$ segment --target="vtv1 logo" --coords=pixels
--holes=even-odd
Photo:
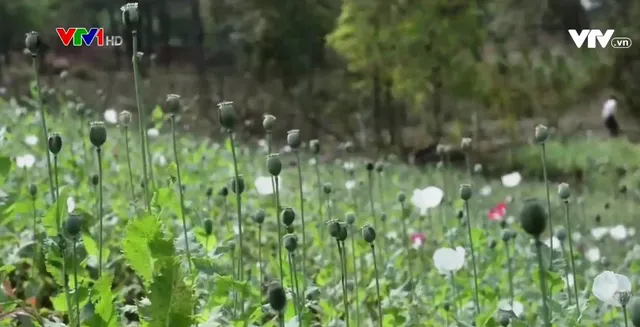
[[[596,48],[596,41],[600,44],[601,48],[606,48],[609,43],[614,48],[630,48],[632,44],[632,40],[627,37],[613,37],[614,31],[613,29],[606,30],[604,34],[599,30],[595,29],[589,29],[578,31],[574,29],[567,30],[578,48],[582,48],[586,39],[587,43],[587,47],[591,49]]]
[[[70,28],[65,28],[59,27],[55,29],[64,46],[68,46],[72,44],[75,47],[96,45],[100,47],[105,46],[119,46],[123,44],[123,38],[120,36],[104,36],[104,28],[91,28],[89,29],[80,27]]]

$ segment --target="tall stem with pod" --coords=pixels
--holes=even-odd
[[[98,165],[99,187],[99,196],[98,194],[99,202],[98,212],[99,230],[98,245],[99,249],[98,268],[98,277],[102,276],[103,260],[103,179],[102,156],[102,152],[101,148],[105,143],[107,139],[107,131],[104,122],[92,122],[90,125],[89,138],[96,150]]]
[[[189,239],[188,239],[186,222],[184,200],[184,192],[181,177],[180,163],[176,137],[176,116],[181,112],[181,107],[180,96],[175,94],[168,94],[165,104],[166,109],[169,114],[169,118],[171,123],[172,139],[172,143],[174,155],[174,160],[176,164],[176,171],[179,191],[180,207],[183,229],[183,233],[187,258],[190,274],[192,271],[192,266],[191,255],[189,247]],[[238,217],[239,221],[240,217]]]
[[[259,282],[261,286],[263,279],[263,274],[262,276],[263,271],[262,248],[262,242],[263,224],[265,220],[266,216],[265,211],[260,209],[252,215],[252,219],[258,224],[258,260]]]
[[[569,198],[571,193],[569,185],[565,183],[561,183],[558,187],[558,193],[559,197],[563,200],[565,211],[566,235],[568,239],[569,249],[569,253],[571,268],[574,279],[573,285],[574,297],[576,302],[577,314],[580,315],[580,307],[578,289],[573,248],[573,244],[571,228],[571,224],[569,212]]]
[[[471,229],[471,218],[469,210],[469,206],[468,202],[472,195],[471,185],[467,184],[463,184],[460,188],[460,198],[464,201],[465,211],[467,219],[467,228],[469,241],[469,245],[472,259],[473,272],[474,282],[474,300],[477,314],[480,314],[479,292],[478,285],[478,280],[475,253],[472,234]]]
[[[295,311],[298,316],[298,321],[301,326],[303,323],[303,319],[302,317],[303,311],[300,305],[302,301],[299,294],[295,258],[295,252],[297,248],[298,244],[297,237],[295,234],[288,234],[284,236],[284,245],[288,252],[288,256],[290,269],[292,290]]]
[[[76,315],[76,321],[77,327],[81,327],[80,308],[79,304],[78,285],[78,274],[77,270],[78,263],[76,262],[77,256],[77,242],[81,231],[82,223],[81,216],[71,213],[65,223],[65,233],[71,238],[72,242],[72,261],[74,281],[74,292]],[[73,312],[72,311],[71,307],[69,307],[69,313]]]
[[[131,201],[135,203],[136,199],[135,198],[135,189],[133,179],[133,174],[131,166],[130,152],[129,137],[129,128],[131,121],[131,112],[124,110],[119,115],[119,122],[121,125],[123,131],[125,142],[125,146],[127,165],[128,174],[129,180],[129,185],[131,193]]]
[[[345,313],[345,320],[346,326],[349,326],[349,317],[348,294],[346,284],[346,260],[345,253],[342,246],[344,240],[346,240],[348,233],[346,224],[342,224],[333,218],[328,224],[328,229],[331,237],[335,239],[340,261],[341,275],[341,284],[343,291],[343,301]]]
[[[356,257],[355,250],[356,252],[355,241],[355,237],[351,236],[351,255],[353,268],[354,282],[354,300],[356,308],[355,318],[356,322],[356,326],[360,326],[359,311],[358,281],[358,273]],[[355,226],[354,227],[356,216],[354,213],[347,213],[345,217],[346,222],[348,227],[353,233]],[[346,253],[344,258],[346,261]],[[343,241],[343,248],[345,245]]]
[[[323,189],[323,185],[321,181],[320,170],[320,157],[319,155],[321,150],[320,143],[317,139],[314,139],[309,142],[310,149],[314,157],[314,168],[316,177],[316,181],[318,205],[318,216],[321,222],[322,221],[323,213],[323,200],[322,195]],[[323,223],[318,224],[320,231],[320,238],[324,241],[324,236],[325,224]]]
[[[35,75],[35,92],[37,96],[43,138],[48,138],[48,132],[45,111],[40,82],[39,66],[40,58],[39,57],[43,50],[43,45],[38,33],[33,31],[26,34],[25,41],[25,45],[31,55],[32,59],[33,70]],[[47,160],[47,166],[50,188],[50,194],[52,205],[56,200],[54,193],[54,184],[50,154],[45,144],[45,152]]]
[[[296,158],[296,162],[298,177],[300,205],[300,212],[302,232],[302,261],[301,266],[303,274],[302,282],[302,286],[303,294],[306,294],[306,249],[307,245],[306,240],[305,214],[304,207],[304,203],[303,180],[302,176],[301,163],[299,151],[301,145],[300,132],[299,130],[290,130],[287,134],[287,144],[294,150]]]
[[[382,311],[380,290],[378,274],[378,266],[376,257],[375,250],[374,242],[376,238],[376,233],[375,229],[371,226],[367,224],[362,227],[362,235],[364,240],[370,245],[371,251],[372,257],[373,255],[374,270],[376,285],[377,302],[378,312],[378,319],[379,327],[383,327],[383,323],[384,319]]]
[[[35,272],[38,266],[38,259],[39,259],[42,247],[41,247],[39,234],[38,233],[38,219],[36,202],[37,200],[37,188],[36,184],[30,184],[28,188],[28,192],[31,198],[32,205],[33,225],[32,227],[33,231],[33,240],[35,244],[34,254],[33,258],[32,267],[32,279],[35,275]]]
[[[273,178],[274,182],[274,203],[276,215],[278,238],[278,257],[280,269],[280,283],[283,284],[284,274],[283,264],[282,257],[282,229],[281,222],[278,216],[280,204],[279,195],[279,180],[278,178],[282,170],[282,163],[280,159],[278,154],[270,154],[267,156],[266,163],[267,169]]]

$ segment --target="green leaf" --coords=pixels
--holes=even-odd
[[[152,120],[155,122],[161,121],[163,119],[164,115],[164,114],[161,107],[160,106],[156,106],[152,112]]]
[[[89,234],[85,233],[83,234],[82,235],[83,243],[88,255],[93,256],[96,258],[100,257],[99,256],[99,251],[97,243],[93,240]],[[110,253],[109,249],[105,246],[103,246],[102,253],[104,260],[107,261],[108,256],[109,258]]]
[[[109,327],[117,327],[117,318],[115,313],[113,301],[114,295],[112,292],[111,287],[113,280],[113,275],[109,273],[106,273],[97,280],[93,286],[91,297],[91,301],[95,304],[95,311],[97,314],[103,321],[102,326]]]
[[[11,168],[12,164],[12,162],[10,158],[5,156],[1,156],[3,157],[0,157],[0,183],[3,183]]]
[[[58,227],[64,219],[63,218],[68,214],[67,199],[69,193],[67,187],[62,187],[59,196],[54,204],[46,211],[42,220],[42,224],[48,236],[54,236],[58,235]]]
[[[156,218],[152,216],[146,216],[139,219],[130,221],[125,230],[125,236],[122,242],[122,249],[125,257],[134,271],[146,282],[151,282],[153,275],[154,259],[148,244],[150,239],[157,237],[161,237],[160,225]]]
[[[192,315],[195,300],[192,289],[185,283],[183,274],[177,259],[172,257],[162,259],[157,262],[161,267],[159,273],[154,276],[150,288],[150,292],[151,310],[153,319],[150,324],[150,327],[189,327],[196,321]]]

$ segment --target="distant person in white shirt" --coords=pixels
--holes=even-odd
[[[615,117],[615,113],[617,108],[617,102],[615,97],[611,96],[604,104],[602,110],[602,117],[604,121],[604,124],[607,129],[612,137],[616,137],[621,133],[620,127]]]

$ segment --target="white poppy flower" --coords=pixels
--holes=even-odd
[[[483,196],[488,196],[492,193],[492,189],[491,186],[487,185],[485,186],[484,186],[479,190],[479,194]]]
[[[413,205],[417,207],[420,211],[420,215],[425,215],[428,209],[434,208],[438,206],[441,202],[443,198],[444,194],[442,190],[436,187],[430,186],[422,190],[418,189],[414,189],[411,201]]]
[[[609,233],[612,238],[617,241],[621,241],[627,238],[628,235],[627,230],[623,225],[618,225],[609,229]]]
[[[593,294],[600,300],[609,305],[620,307],[622,306],[620,299],[626,292],[627,297],[631,291],[631,283],[628,277],[607,270],[595,277],[592,288]]]
[[[573,241],[575,242],[579,242],[581,240],[582,236],[580,232],[573,232],[571,236]]]
[[[107,109],[104,113],[104,120],[108,123],[113,124],[117,124],[118,122],[118,114],[115,109]]]
[[[349,180],[345,182],[345,187],[347,190],[351,190],[356,187],[357,182],[354,180]]]
[[[608,227],[594,227],[596,228],[592,228],[590,232],[594,239],[599,240],[600,240],[609,233],[610,228]]]
[[[465,252],[463,248],[458,247],[454,250],[450,248],[441,248],[435,251],[433,255],[434,264],[436,268],[440,273],[448,275],[457,271],[463,267],[465,260]]]
[[[274,193],[271,177],[267,177],[263,176],[257,178],[254,183],[255,186],[257,191],[260,195],[270,195]],[[279,178],[279,183],[281,179],[282,178]]]
[[[590,262],[596,262],[600,260],[601,256],[599,248],[595,247],[594,247],[587,250],[584,255],[586,259]]]
[[[345,163],[344,161],[343,168],[344,170],[349,171],[354,170],[355,166],[355,164],[351,161],[346,161]]]
[[[66,201],[67,205],[68,213],[72,213],[75,209],[76,208],[76,204],[74,198],[72,197],[68,197]]]
[[[510,300],[500,300],[498,304],[498,308],[503,311],[512,311],[518,318],[522,317],[522,315],[524,312],[524,308],[523,304],[519,302],[514,300],[512,306]]]
[[[605,119],[613,115],[615,115],[617,104],[616,100],[614,99],[609,99],[604,103],[601,114],[603,119]]]
[[[147,135],[152,138],[155,138],[159,136],[159,130],[155,128],[151,128],[147,130]]]
[[[33,146],[37,144],[39,140],[37,136],[33,135],[28,135],[30,136],[25,137],[24,142],[28,145]]]
[[[314,158],[310,158],[308,163],[309,163],[310,166],[315,166],[316,163],[316,159]]]
[[[34,165],[36,160],[34,156],[30,154],[26,154],[26,155],[16,157],[16,163],[19,168],[30,168]]]
[[[561,251],[562,247],[562,245],[560,241],[557,237],[553,236],[552,238],[548,239],[543,242],[547,247],[551,248],[551,243],[553,243],[553,250],[556,250]]]
[[[508,174],[501,177],[502,183],[504,186],[510,188],[518,186],[521,182],[522,181],[522,177],[520,173],[518,172],[515,172]]]

